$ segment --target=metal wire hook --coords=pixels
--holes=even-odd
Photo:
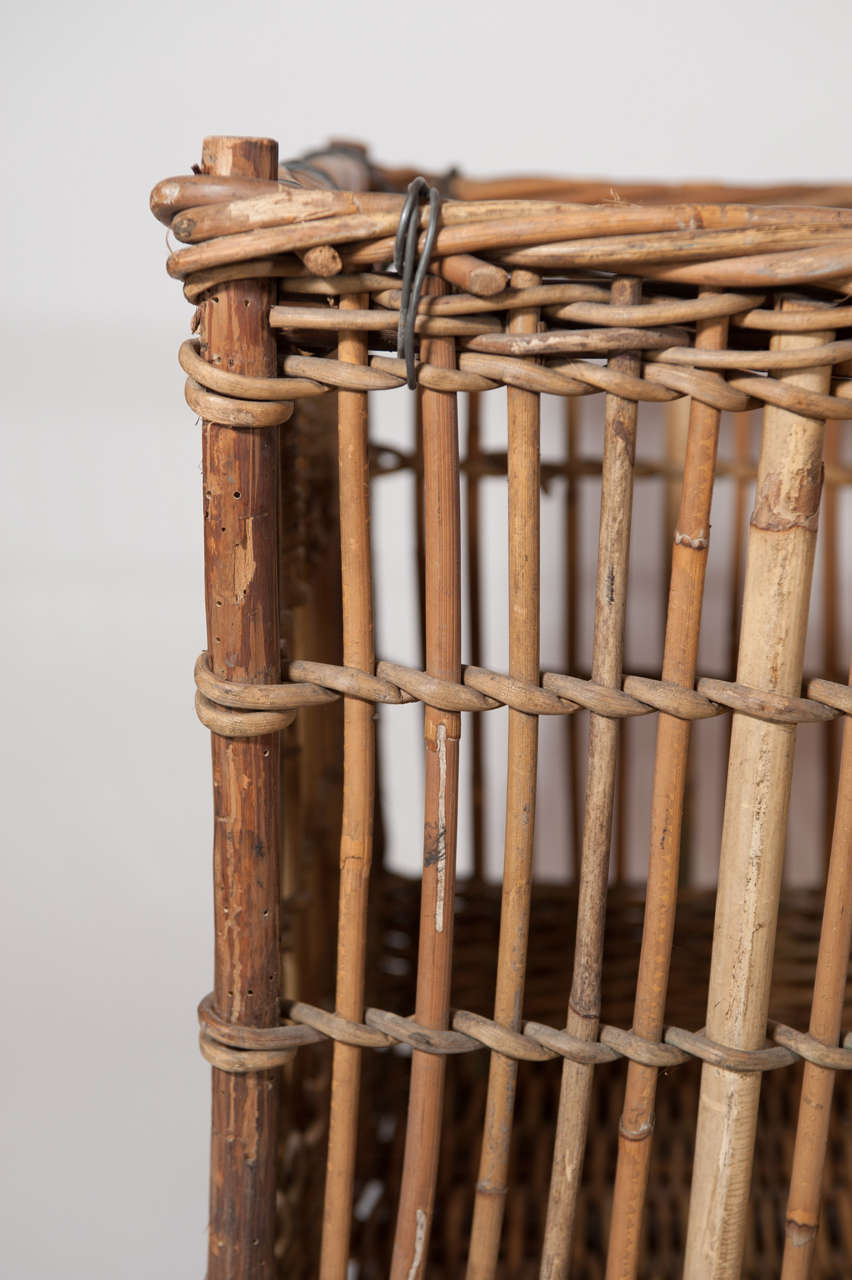
[[[416,316],[423,285],[437,236],[441,201],[440,193],[421,176],[410,182],[406,201],[401,214],[394,249],[393,268],[402,278],[398,332],[397,355],[405,360],[407,387],[415,390],[417,384],[414,345]],[[429,201],[429,217],[422,254],[417,262],[417,245],[419,237],[419,219],[417,215],[421,197],[427,193]]]

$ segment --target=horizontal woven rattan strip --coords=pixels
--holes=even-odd
[[[442,226],[434,245],[434,255],[488,252],[501,264],[541,269],[629,270],[632,274],[735,288],[765,288],[768,283],[794,283],[801,279],[834,278],[852,272],[852,250],[848,225],[809,229],[793,225],[766,225],[777,211],[763,211],[764,226],[692,229],[681,230],[670,220],[666,230],[664,219],[671,210],[626,209],[649,229],[620,235],[623,226],[606,226],[613,212],[604,206],[578,207],[556,216],[546,212],[526,218],[484,219],[457,226]],[[340,253],[346,265],[368,266],[391,261],[399,211],[343,215],[215,237],[172,253],[166,263],[168,274],[180,280],[209,268],[328,245],[349,246]],[[447,223],[451,206],[443,206],[442,220]]]
[[[237,710],[219,704],[208,698],[198,689],[195,698],[195,708],[199,719],[204,726],[219,736],[231,738],[250,738],[278,732],[288,727],[295,719],[295,711],[261,710]]]
[[[600,457],[577,454],[564,459],[542,458],[540,465],[542,487],[547,493],[550,482],[557,477],[600,476],[602,465]],[[416,454],[385,441],[377,441],[370,444],[370,474],[378,476],[398,473],[403,470],[417,470]],[[507,451],[498,449],[483,449],[460,459],[460,470],[467,475],[505,477],[507,469]],[[668,458],[637,459],[634,466],[634,479],[663,478],[679,479],[683,471],[676,460]],[[757,473],[755,463],[722,460],[717,464],[716,476],[752,481]],[[827,484],[852,484],[852,467],[830,465],[825,468],[825,480]]]
[[[494,227],[493,245],[545,243],[570,237],[623,235],[627,233],[691,232],[722,229],[743,231],[797,229],[806,241],[818,231],[842,231],[852,225],[847,209],[825,207],[826,189],[790,187],[772,189],[723,187],[668,191],[658,186],[619,187],[619,199],[612,201],[612,188],[599,184],[596,196],[588,184],[500,184],[499,198],[489,185],[473,180],[444,201],[441,211],[443,238],[436,246],[436,253],[471,251],[470,243],[447,244],[449,228],[456,228],[456,236],[481,236],[484,227]],[[361,219],[355,240],[375,235],[375,220],[385,216],[394,230],[406,199],[398,190],[349,191],[283,188],[272,183],[250,185],[239,179],[229,192],[220,177],[212,189],[210,177],[172,177],[158,184],[151,196],[152,209],[180,241],[192,244],[257,231],[314,223],[322,230],[325,220],[351,216]],[[428,227],[428,214],[421,210],[417,220],[422,231]]]
[[[602,467],[601,457],[578,454],[569,458],[557,459],[542,458],[540,466],[542,488],[546,493],[552,480],[558,477],[600,476]],[[389,443],[377,441],[370,445],[370,474],[380,476],[416,469],[417,460],[414,454]],[[506,477],[507,451],[484,449],[460,460],[460,470],[467,475]],[[634,465],[634,481],[656,478],[668,478],[680,481],[683,468],[672,458],[637,459]],[[750,482],[755,479],[757,470],[756,462],[718,460],[715,472],[717,478],[734,479]],[[852,467],[830,462],[824,468],[824,481],[827,486],[852,485]]]
[[[213,1068],[233,1074],[244,1074],[278,1068],[292,1059],[295,1049],[281,1050],[241,1050],[229,1048],[221,1043],[203,1029],[199,1034],[199,1046],[203,1057]]]
[[[834,305],[827,317],[823,308],[815,312],[789,313],[762,309],[764,295],[726,292],[688,300],[650,292],[645,303],[631,307],[615,307],[609,303],[609,290],[598,284],[556,283],[509,291],[483,298],[472,294],[455,294],[440,298],[421,299],[418,309],[426,314],[475,314],[533,306],[544,306],[555,318],[589,324],[614,325],[683,324],[724,315],[732,316],[732,323],[738,327],[771,332],[808,332],[825,328],[828,319],[835,330],[852,326],[852,306]],[[288,296],[315,295],[336,298],[349,293],[372,294],[378,304],[393,309],[399,308],[399,280],[396,276],[365,272],[336,276],[331,279],[307,275],[299,259],[282,257],[218,268],[194,274],[185,281],[184,294],[191,303],[221,283],[248,276],[285,279]]]
[[[674,1067],[695,1058],[734,1072],[760,1072],[782,1068],[802,1059],[831,1070],[852,1070],[851,1032],[842,1047],[825,1045],[813,1037],[781,1024],[769,1024],[775,1043],[756,1050],[743,1050],[714,1043],[702,1033],[675,1027],[667,1028],[662,1042],[649,1042],[630,1031],[604,1024],[596,1041],[582,1041],[562,1029],[527,1021],[520,1033],[481,1015],[464,1010],[454,1011],[451,1028],[442,1030],[420,1026],[414,1020],[385,1010],[367,1009],[364,1023],[356,1023],[333,1012],[300,1002],[284,1002],[281,1009],[291,1024],[256,1028],[228,1024],[214,1012],[211,993],[202,1000],[198,1008],[203,1056],[225,1071],[246,1072],[285,1064],[299,1046],[333,1040],[363,1048],[384,1049],[399,1045],[442,1056],[489,1049],[518,1061],[543,1061],[561,1058],[593,1065],[624,1058],[658,1068]]]
[[[729,316],[740,316],[758,308],[761,299],[755,294],[720,293],[693,298],[651,297],[643,304],[618,306],[608,302],[609,291],[600,286],[556,283],[508,290],[498,295],[484,298],[463,294],[456,294],[422,299],[417,310],[428,315],[478,314],[534,306],[544,306],[549,317],[577,323],[608,327],[613,326],[650,327],[661,325],[693,323],[698,320]],[[373,300],[378,306],[399,310],[400,292],[395,281],[391,288],[373,294]],[[290,288],[299,289],[299,283],[294,281]]]
[[[353,668],[296,660],[286,668],[293,681],[279,684],[245,684],[221,679],[211,672],[204,652],[195,663],[196,705],[203,724],[224,736],[255,736],[289,726],[296,708],[327,703],[341,696],[388,704],[419,702],[447,711],[485,711],[507,706],[530,715],[570,714],[580,708],[617,719],[661,711],[685,720],[705,719],[728,710],[780,725],[825,722],[852,709],[852,692],[849,687],[814,679],[808,685],[809,698],[792,697],[727,681],[701,678],[695,690],[646,677],[626,675],[621,691],[575,676],[545,672],[540,686],[479,667],[464,667],[462,684],[442,680],[414,668],[384,661],[378,664],[376,677]],[[824,701],[819,695],[823,689],[828,694]]]
[[[355,309],[344,312],[328,307],[288,306],[279,305],[271,308],[269,316],[270,326],[274,329],[289,329],[317,331],[334,330],[395,332],[398,321],[397,312],[383,308]],[[463,337],[503,333],[500,321],[496,316],[484,315],[472,319],[463,316],[418,314],[415,320],[415,333],[430,336],[448,336]]]
[[[439,391],[478,392],[511,386],[540,393],[568,396],[610,393],[635,401],[663,402],[689,396],[716,409],[740,412],[768,403],[813,417],[846,420],[852,418],[852,400],[845,396],[817,394],[750,371],[764,369],[775,353],[724,352],[735,375],[727,379],[709,369],[697,367],[690,347],[670,347],[650,351],[641,376],[631,376],[588,360],[559,358],[540,364],[529,360],[546,339],[545,350],[560,353],[604,348],[627,341],[628,330],[600,329],[584,331],[563,331],[532,336],[539,345],[520,348],[525,354],[505,354],[506,336],[496,331],[482,338],[462,340],[457,370],[442,370],[428,364],[417,365],[418,385]],[[374,354],[368,366],[353,365],[328,357],[291,354],[283,358],[284,378],[259,379],[233,374],[203,360],[198,339],[189,339],[180,346],[179,361],[190,376],[186,388],[187,403],[202,417],[237,427],[268,427],[288,420],[295,400],[337,389],[376,391],[395,389],[405,385],[404,361]],[[849,343],[826,344],[828,362],[847,360]],[[653,331],[634,329],[633,334],[647,334],[637,345],[660,344]],[[806,358],[795,353],[784,358],[799,363]]]

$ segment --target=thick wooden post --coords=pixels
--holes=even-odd
[[[279,735],[232,740],[213,734],[215,971],[213,1008],[220,1017],[241,1025],[270,1026],[279,1018]],[[268,684],[280,681],[278,553],[279,428],[234,428],[204,421],[205,581],[209,657],[214,674],[233,680]],[[269,1071],[237,1075],[213,1069],[208,1280],[256,1280],[273,1276],[277,1096],[277,1074]],[[203,354],[210,363],[240,374],[275,376],[276,346],[268,321],[274,286],[267,281],[243,280],[220,285],[203,304]],[[277,144],[269,139],[206,138],[202,166],[206,173],[271,179],[277,175]]]

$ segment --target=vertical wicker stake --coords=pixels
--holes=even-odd
[[[480,438],[481,394],[473,391],[467,395],[468,423],[466,458],[466,540],[469,623],[469,658],[471,665],[478,666],[482,661],[482,610],[480,536],[480,475],[481,461]],[[483,717],[475,714],[471,719],[471,809],[472,875],[475,880],[483,880],[485,871],[484,748]]]
[[[664,581],[671,579],[673,535],[678,526],[678,518],[683,488],[683,473],[685,464],[689,426],[694,401],[686,396],[663,405],[665,422],[665,473],[663,481],[663,505],[665,514],[663,528],[662,562]],[[664,635],[668,617],[668,601],[663,588],[660,592]],[[700,322],[696,329],[696,346],[701,331]]]
[[[730,599],[731,603],[730,620],[730,644],[728,668],[730,679],[736,670],[738,647],[738,626],[742,597],[744,554],[744,535],[749,475],[753,473],[754,465],[751,456],[751,426],[753,414],[749,412],[736,413],[733,419],[735,482],[731,560]]]
[[[566,1026],[568,1032],[584,1040],[595,1040],[599,1023],[606,895],[610,855],[618,721],[592,713],[590,717],[588,761],[574,969]],[[637,413],[637,402],[608,394],[606,401],[592,679],[606,687],[621,688],[621,679]],[[542,1280],[556,1280],[568,1273],[571,1240],[588,1125],[593,1067],[568,1061],[564,1063],[541,1268]],[[632,279],[616,279],[612,287],[613,306],[636,304],[640,298],[640,283]],[[633,375],[639,372],[639,358],[631,354],[614,355],[610,366]]]
[[[581,469],[578,456],[578,403],[574,397],[565,397],[564,402],[565,450],[566,475],[564,515],[564,542],[565,564],[564,580],[565,602],[564,625],[564,670],[570,674],[576,674],[577,639],[579,627],[580,524],[579,516]],[[570,799],[570,846],[566,860],[568,880],[576,880],[581,846],[581,745],[579,716],[565,716],[568,787]]]
[[[538,747],[538,717],[510,708],[508,722],[505,847],[494,1020],[516,1031],[520,1029],[530,917]],[[508,447],[509,599],[509,674],[537,685],[539,678],[540,399],[538,394],[510,387],[507,391]],[[495,1052],[491,1057],[484,1130],[467,1271],[468,1280],[490,1280],[496,1270],[507,1190],[507,1174],[518,1065],[515,1060]],[[534,308],[513,311],[508,331],[521,334],[538,332],[538,310]],[[539,276],[516,270],[511,281],[513,289],[538,285]]]
[[[838,550],[842,542],[839,531],[836,470],[840,463],[840,441],[843,424],[837,421],[827,421],[824,454],[826,471],[821,511],[823,575],[822,658],[821,671],[826,679],[833,681],[840,679],[838,658],[839,612],[838,586],[840,579]],[[833,827],[832,816],[838,773],[838,722],[830,721],[821,730],[823,759],[822,764],[825,814],[824,829],[824,867],[827,875],[833,842]]]
[[[691,722],[661,713],[658,725],[652,806],[648,881],[633,1025],[634,1032],[654,1043],[662,1035],[677,898],[679,860]],[[720,415],[719,411],[694,400],[690,407],[682,488],[672,551],[671,574],[662,680],[691,690],[695,680]],[[607,1280],[631,1280],[636,1274],[653,1131],[657,1069],[630,1061],[623,1110],[619,1128],[619,1146],[607,1267]],[[725,348],[729,322],[724,318],[698,322],[695,345],[699,351]]]
[[[835,1048],[840,1037],[852,934],[852,913],[849,909],[852,889],[852,706],[845,718],[833,839],[825,892],[825,903],[816,971],[809,1034],[823,1043]],[[806,1061],[803,1077],[787,1214],[782,1280],[807,1280],[814,1255],[835,1072]]]
[[[344,703],[344,781],[340,860],[336,1011],[344,1017],[360,1022],[363,1012],[368,890],[372,851],[375,773],[374,706],[370,703],[349,698]],[[341,562],[343,594],[343,664],[372,674],[375,664],[372,607],[372,578],[370,557],[367,392],[339,390],[338,405]],[[345,1280],[348,1259],[361,1066],[361,1049],[336,1041],[334,1049],[329,1140],[320,1276],[325,1280]],[[367,364],[366,334],[341,332],[338,357],[344,363]],[[340,297],[340,311],[367,307],[368,296],[351,294]]]
[[[417,393],[412,399],[412,409],[414,433],[414,449],[415,467],[414,471],[415,491],[414,509],[415,529],[415,562],[416,566],[418,638],[420,647],[419,662],[425,666],[426,659],[425,586],[425,570],[426,553],[423,474],[424,463],[423,436],[422,397]],[[424,294],[429,291],[424,287]]]
[[[460,713],[425,707],[426,772],[424,849],[415,1017],[422,1025],[442,1029],[448,1025],[454,912]],[[455,393],[422,389],[422,407],[424,487],[426,671],[442,680],[460,681],[460,520],[457,409]],[[445,1058],[417,1051],[413,1052],[403,1170],[390,1280],[417,1280],[424,1275],[433,1210],[440,1143],[445,1067]],[[443,368],[455,368],[455,345],[453,339],[439,338],[421,342],[421,361]],[[426,280],[424,294],[441,295],[447,288],[438,281]]]
[[[724,1045],[747,1050],[760,1048],[765,1036],[796,726],[769,723],[737,713],[733,717],[708,1003],[706,1036]],[[794,696],[799,694],[822,478],[823,423],[770,405],[766,407],[754,509],[750,524],[737,681],[747,686]],[[690,1280],[734,1280],[741,1267],[761,1073],[738,1073],[703,1064],[684,1274]],[[829,366],[786,373],[781,381],[825,394],[829,386]],[[830,332],[772,336],[771,350],[785,351],[832,341]],[[795,301],[780,304],[796,310]]]
[[[214,1011],[222,1018],[241,1025],[272,1026],[279,1021],[279,735],[229,740],[213,733],[215,966]],[[280,681],[278,537],[279,429],[237,429],[204,422],[205,580],[209,655],[214,673],[232,680],[271,684]],[[213,1069],[213,1087],[208,1280],[251,1280],[272,1276],[275,1227],[275,1166],[278,1098],[276,1072],[268,1071],[237,1075]],[[222,283],[204,304],[205,359],[233,372],[270,377],[276,372],[276,344],[267,320],[274,286],[257,279]],[[277,171],[277,144],[267,139],[206,138],[202,166],[206,173],[273,179]]]

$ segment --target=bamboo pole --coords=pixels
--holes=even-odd
[[[445,1029],[448,1025],[452,953],[461,714],[426,706],[424,724],[426,752],[424,846],[415,1018],[423,1026]],[[459,682],[461,635],[459,462],[456,394],[426,389],[421,390],[424,489],[426,672],[445,680]],[[424,1274],[432,1220],[440,1145],[445,1067],[445,1057],[413,1051],[404,1160],[390,1276],[392,1280],[415,1280]],[[455,367],[454,341],[435,339],[422,342],[421,359],[443,368]],[[447,287],[437,280],[426,280],[423,292],[442,291]]]
[[[707,1037],[724,1045],[747,1050],[761,1047],[765,1035],[796,726],[773,724],[735,713],[733,718],[706,1026]],[[737,681],[751,687],[795,695],[799,693],[822,477],[824,423],[767,405],[753,514],[750,523]],[[703,1064],[684,1274],[688,1280],[726,1280],[740,1274],[761,1073],[737,1073]],[[829,386],[829,367],[789,372],[782,380],[823,394]],[[772,350],[818,345],[832,339],[828,332],[798,336],[778,335],[771,339]],[[805,303],[787,300],[781,308],[801,308]]]
[[[677,898],[681,840],[691,722],[663,714],[659,715],[651,819],[648,883],[632,1031],[653,1043],[662,1035]],[[692,690],[695,681],[720,413],[694,400],[690,406],[679,510],[673,536],[670,585],[662,680]],[[628,1067],[625,1096],[619,1130],[619,1144],[606,1275],[608,1280],[631,1280],[636,1275],[653,1132],[657,1069],[631,1060]],[[723,349],[727,339],[727,319],[700,322],[696,334],[696,349]]]
[[[599,1024],[605,905],[612,830],[613,798],[616,771],[617,721],[592,713],[590,717],[587,776],[574,967],[566,1030],[584,1040],[596,1039]],[[614,689],[621,686],[623,645],[637,413],[637,402],[608,394],[606,400],[592,674],[594,681]],[[567,1275],[574,1219],[588,1125],[593,1067],[565,1060],[563,1071],[541,1269],[542,1280],[554,1280]],[[630,278],[613,281],[612,300],[615,305],[638,303],[640,283]],[[609,366],[635,376],[640,360],[631,353],[612,357]]]
[[[273,1026],[279,1021],[279,736],[229,740],[212,733],[214,812],[215,1013],[229,1022],[250,1026]],[[205,420],[203,462],[205,501],[205,587],[210,661],[214,674],[240,681],[271,684],[280,680],[277,536],[279,429],[234,429]],[[274,1274],[275,1184],[278,1096],[276,1072],[264,1071],[239,1075],[212,1070],[212,1127],[208,1280],[254,1280]],[[267,322],[274,287],[267,282],[249,280],[224,283],[203,306],[204,357],[245,374],[270,377],[276,373],[276,344]],[[206,138],[203,149],[203,170],[216,175],[271,179],[277,168],[277,145],[268,139]]]
[[[509,675],[539,684],[540,593],[540,397],[534,393],[507,387],[508,460]],[[538,717],[509,709],[508,722],[505,845],[494,1021],[515,1030],[520,1030],[530,921],[538,746]],[[488,1280],[495,1275],[508,1186],[507,1177],[518,1064],[511,1058],[496,1052],[491,1054],[482,1149],[476,1190],[467,1273],[468,1280]],[[535,333],[538,326],[538,310],[515,311],[508,327],[515,333]],[[538,284],[538,278],[519,271],[512,276],[512,285],[519,288]]]
[[[817,962],[809,1034],[827,1046],[836,1046],[840,1037],[852,934],[852,912],[848,909],[852,892],[852,719],[845,717],[832,847],[826,883],[825,902]],[[835,1072],[806,1061],[804,1069],[787,1213],[782,1280],[805,1280],[810,1273],[816,1242],[824,1164],[829,1134]]]
[[[375,773],[374,707],[368,702],[349,698],[344,701],[344,776],[341,838],[337,962],[336,1011],[348,1020],[360,1021],[363,1014],[368,891],[372,853]],[[372,606],[372,578],[370,554],[367,392],[338,391],[338,447],[343,623],[343,665],[373,674],[375,663]],[[361,1050],[336,1041],[333,1058],[329,1139],[320,1270],[321,1280],[345,1280],[348,1260],[360,1088]],[[360,333],[341,331],[337,358],[344,362],[364,366],[368,355],[366,338]],[[340,311],[366,306],[366,300],[355,294],[340,298]]]

